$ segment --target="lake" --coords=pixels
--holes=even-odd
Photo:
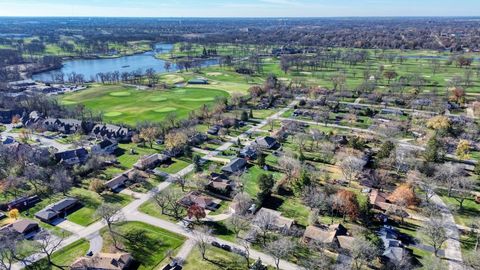
[[[166,61],[153,57],[158,53],[170,52],[173,48],[173,44],[156,44],[153,51],[145,52],[145,53],[128,56],[124,56],[116,58],[92,59],[81,59],[64,61],[62,68],[32,75],[32,79],[45,82],[51,82],[53,74],[59,71],[63,72],[66,75],[73,72],[84,75],[85,80],[89,81],[96,77],[98,73],[103,72],[103,73],[116,71],[123,72],[130,72],[138,70],[144,71],[152,67],[157,73],[165,73],[166,71],[164,67]],[[203,61],[202,66],[209,66],[218,64],[217,58]],[[170,71],[176,71],[179,69],[173,62]]]

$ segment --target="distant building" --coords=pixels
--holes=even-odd
[[[43,125],[47,130],[59,132],[63,134],[71,134],[75,133],[80,130],[81,130],[82,126],[82,121],[74,119],[49,118],[47,118],[43,121]]]
[[[390,208],[392,204],[388,201],[388,194],[381,192],[377,189],[372,189],[369,195],[369,201],[372,206],[376,209],[386,211]]]
[[[127,128],[114,125],[106,124],[98,124],[93,127],[93,128],[91,132],[92,135],[100,139],[108,138],[109,139],[113,139],[117,141],[118,142],[128,142],[130,141],[133,134],[131,130]]]
[[[244,158],[248,160],[256,160],[257,158],[257,152],[255,148],[251,146],[245,146],[240,152],[240,157]]]
[[[215,199],[202,193],[199,191],[192,191],[179,200],[177,203],[186,208],[188,208],[192,206],[193,205],[197,205],[205,209],[214,210],[218,208],[218,204],[215,201]]]
[[[40,231],[40,227],[39,227],[38,223],[35,222],[27,219],[24,219],[16,221],[13,223],[5,226],[0,229],[0,231],[11,231],[15,233],[17,233],[23,236],[24,238],[29,239],[33,238],[36,233]]]
[[[380,230],[378,234],[380,238],[384,244],[384,252],[382,255],[387,258],[393,263],[398,263],[403,261],[407,254],[407,252],[403,246],[400,240],[398,240],[398,233],[392,228],[387,226],[383,226]]]
[[[153,169],[159,165],[172,159],[168,156],[163,154],[160,154],[156,153],[158,154],[153,154],[148,156],[144,156],[133,165],[134,168],[140,170],[144,170]]]
[[[247,162],[245,159],[241,158],[234,158],[229,164],[225,165],[222,169],[223,172],[232,174],[235,173],[243,171],[246,167],[247,166]]]
[[[221,128],[222,127],[218,125],[214,125],[207,130],[207,134],[214,136],[218,135],[219,132]]]
[[[223,174],[213,173],[210,176],[210,181],[206,187],[215,193],[219,192],[223,194],[221,195],[226,195],[228,196],[233,189],[234,185],[233,181],[229,180],[227,176]]]
[[[123,270],[130,269],[134,261],[133,257],[128,253],[99,253],[91,257],[83,257],[78,259],[71,264],[70,267],[71,270]]]
[[[129,179],[129,174],[134,170],[132,169],[129,170],[116,176],[110,180],[105,183],[105,186],[109,188],[110,190],[115,191],[119,189],[120,188],[125,187],[126,183]]]
[[[69,212],[73,210],[80,205],[77,199],[73,198],[66,198],[58,202],[48,206],[35,214],[35,217],[46,223],[51,223],[55,220],[59,218],[64,218]]]
[[[13,200],[3,205],[1,205],[0,209],[7,211],[14,209],[18,209],[19,211],[23,211],[28,209],[34,206],[39,202],[41,201],[39,197],[35,195],[36,196],[25,197],[21,197]]]
[[[21,117],[22,116],[24,112],[22,110],[16,109],[1,109],[0,107],[0,123],[5,124],[11,124],[14,117],[17,116]]]
[[[261,148],[266,149],[273,149],[279,146],[279,145],[278,141],[274,138],[269,136],[264,136],[266,137],[261,137],[256,139],[255,141],[257,145]]]
[[[84,148],[79,148],[79,149],[63,151],[64,152],[59,152],[54,155],[57,162],[60,163],[70,166],[81,164],[82,164],[87,160],[88,156],[88,151]]]
[[[341,224],[332,224],[332,225],[322,228],[315,226],[308,226],[305,231],[302,240],[306,243],[312,242],[312,241],[329,245],[330,248],[341,248],[349,250],[352,246],[354,238],[348,235],[347,229]]]
[[[106,138],[99,143],[93,146],[92,146],[91,150],[93,153],[112,154],[113,154],[118,147],[118,143],[115,140]]]

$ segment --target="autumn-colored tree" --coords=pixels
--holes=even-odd
[[[347,214],[352,221],[357,219],[359,215],[359,211],[360,207],[355,193],[349,190],[341,189],[334,195],[333,202],[333,209],[338,212],[342,214],[344,222],[346,219]]]
[[[388,198],[388,200],[395,204],[405,204],[406,206],[410,206],[418,204],[417,203],[417,198],[414,191],[412,186],[410,184],[406,183],[401,185],[397,187],[394,191]]]
[[[470,157],[469,152],[470,154],[470,145],[469,141],[465,140],[460,140],[457,146],[456,151],[456,155],[461,159],[469,159]]]
[[[249,88],[249,92],[252,98],[254,99],[264,94],[265,92],[263,88],[259,86],[253,86]]]
[[[153,148],[153,142],[155,141],[159,134],[159,132],[158,128],[154,127],[147,127],[140,130],[140,132],[139,137],[144,140],[148,142],[150,146],[150,148]]]
[[[436,130],[446,130],[446,129],[450,128],[450,121],[448,118],[448,117],[441,115],[433,117],[427,122],[427,127]]]
[[[465,91],[463,88],[459,87],[455,87],[451,89],[451,93],[449,97],[450,101],[457,102],[455,103],[463,104],[465,101]]]
[[[389,71],[385,71],[384,74],[385,78],[387,78],[388,82],[389,85],[391,80],[396,78],[398,75],[398,73],[392,70],[387,70]]]
[[[181,149],[188,141],[188,137],[186,133],[178,131],[174,131],[169,133],[165,136],[165,145],[167,149],[168,150]]]
[[[18,209],[11,209],[8,213],[8,215],[10,219],[14,219],[16,220],[20,217],[20,213]]]
[[[102,180],[98,179],[95,179],[91,181],[89,187],[90,190],[95,192],[99,194],[103,192],[105,188],[105,186]]]
[[[195,218],[197,222],[201,219],[206,217],[205,209],[197,204],[192,204],[187,210],[187,215],[189,219],[193,218],[193,217]]]
[[[21,117],[20,115],[16,115],[12,117],[12,122],[10,123],[14,124],[17,124],[21,122]]]

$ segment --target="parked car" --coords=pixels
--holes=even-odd
[[[213,244],[211,245],[218,248],[222,248],[221,244],[215,241],[214,241],[210,244]]]
[[[233,251],[232,250],[232,247],[228,245],[224,244],[223,245],[222,243],[221,248],[229,252]]]

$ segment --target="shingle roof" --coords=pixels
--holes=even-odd
[[[78,259],[73,263],[71,264],[70,269],[75,270],[88,270],[92,269],[109,270],[123,270],[127,268],[133,260],[133,257],[128,253],[117,253],[113,254],[109,253],[99,253],[91,257],[83,257]]]
[[[37,223],[30,220],[24,219],[15,222],[12,224],[12,228],[19,233],[23,233],[22,234],[34,228],[38,228],[38,223]]]
[[[242,158],[235,158],[228,164],[222,168],[222,171],[233,173],[237,172],[243,169],[247,164],[246,160]]]

